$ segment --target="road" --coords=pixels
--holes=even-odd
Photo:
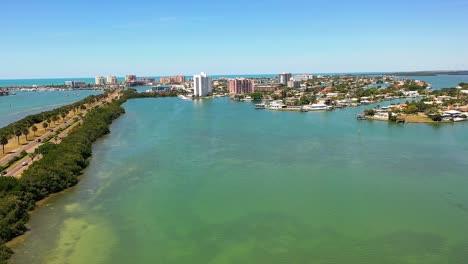
[[[33,141],[28,144],[21,147],[17,149],[12,154],[8,155],[0,160],[0,164],[3,165],[7,163],[11,159],[15,156],[14,154],[18,155],[23,150],[29,153],[33,153],[37,148],[43,144],[44,139],[55,132],[48,131],[48,132],[37,138],[41,138],[41,142]],[[11,176],[20,177],[25,170],[32,164],[31,157],[27,156],[22,159],[9,168],[7,170],[7,174],[4,176]],[[78,124],[82,122],[81,120],[71,126],[60,133],[57,140],[53,139],[49,141],[56,144],[61,144],[62,139],[68,136],[69,132],[78,125]],[[86,112],[96,106],[101,105],[105,101],[109,102],[118,96],[118,93],[113,93],[107,98],[102,101],[97,102],[90,106]],[[54,128],[54,131],[66,127],[71,120],[71,119]],[[42,156],[36,156],[33,162],[39,160]],[[25,166],[21,165],[25,160],[28,164]]]

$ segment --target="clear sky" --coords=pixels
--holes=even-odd
[[[16,78],[63,77],[89,77],[112,74],[121,76],[132,73],[141,76],[152,76],[176,74],[191,74],[202,71],[212,74],[229,74],[295,72],[365,72],[427,70],[468,70],[468,0],[462,0],[394,0],[390,1],[284,0],[187,1],[175,0],[168,1],[136,0],[130,1],[100,0],[23,0],[2,2],[0,20],[0,79]]]

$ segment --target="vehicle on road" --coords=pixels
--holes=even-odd
[[[28,162],[24,161],[22,162],[22,166],[27,166],[28,164]]]

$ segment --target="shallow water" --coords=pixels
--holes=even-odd
[[[111,126],[112,133],[94,145],[94,156],[79,185],[53,198],[33,213],[31,228],[24,241],[13,248],[16,252],[11,263],[242,263],[441,263],[465,263],[468,255],[468,197],[466,190],[468,183],[468,123],[436,126],[421,124],[396,125],[375,121],[355,121],[355,115],[363,108],[351,108],[327,112],[298,113],[254,110],[252,104],[235,102],[224,98],[200,101],[184,101],[176,98],[130,100],[125,105],[127,112]]]

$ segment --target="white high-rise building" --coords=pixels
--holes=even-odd
[[[212,93],[212,77],[207,76],[203,71],[200,75],[194,75],[193,81],[194,83],[193,88],[194,86],[194,96],[204,97]]]
[[[282,84],[287,85],[288,81],[290,81],[290,80],[292,76],[292,74],[290,73],[283,73],[279,75],[279,83]]]
[[[107,77],[107,83],[111,85],[116,85],[118,83],[117,78],[118,77],[114,76],[111,75]]]
[[[95,84],[98,85],[105,85],[105,81],[103,76],[96,76],[95,79]]]

